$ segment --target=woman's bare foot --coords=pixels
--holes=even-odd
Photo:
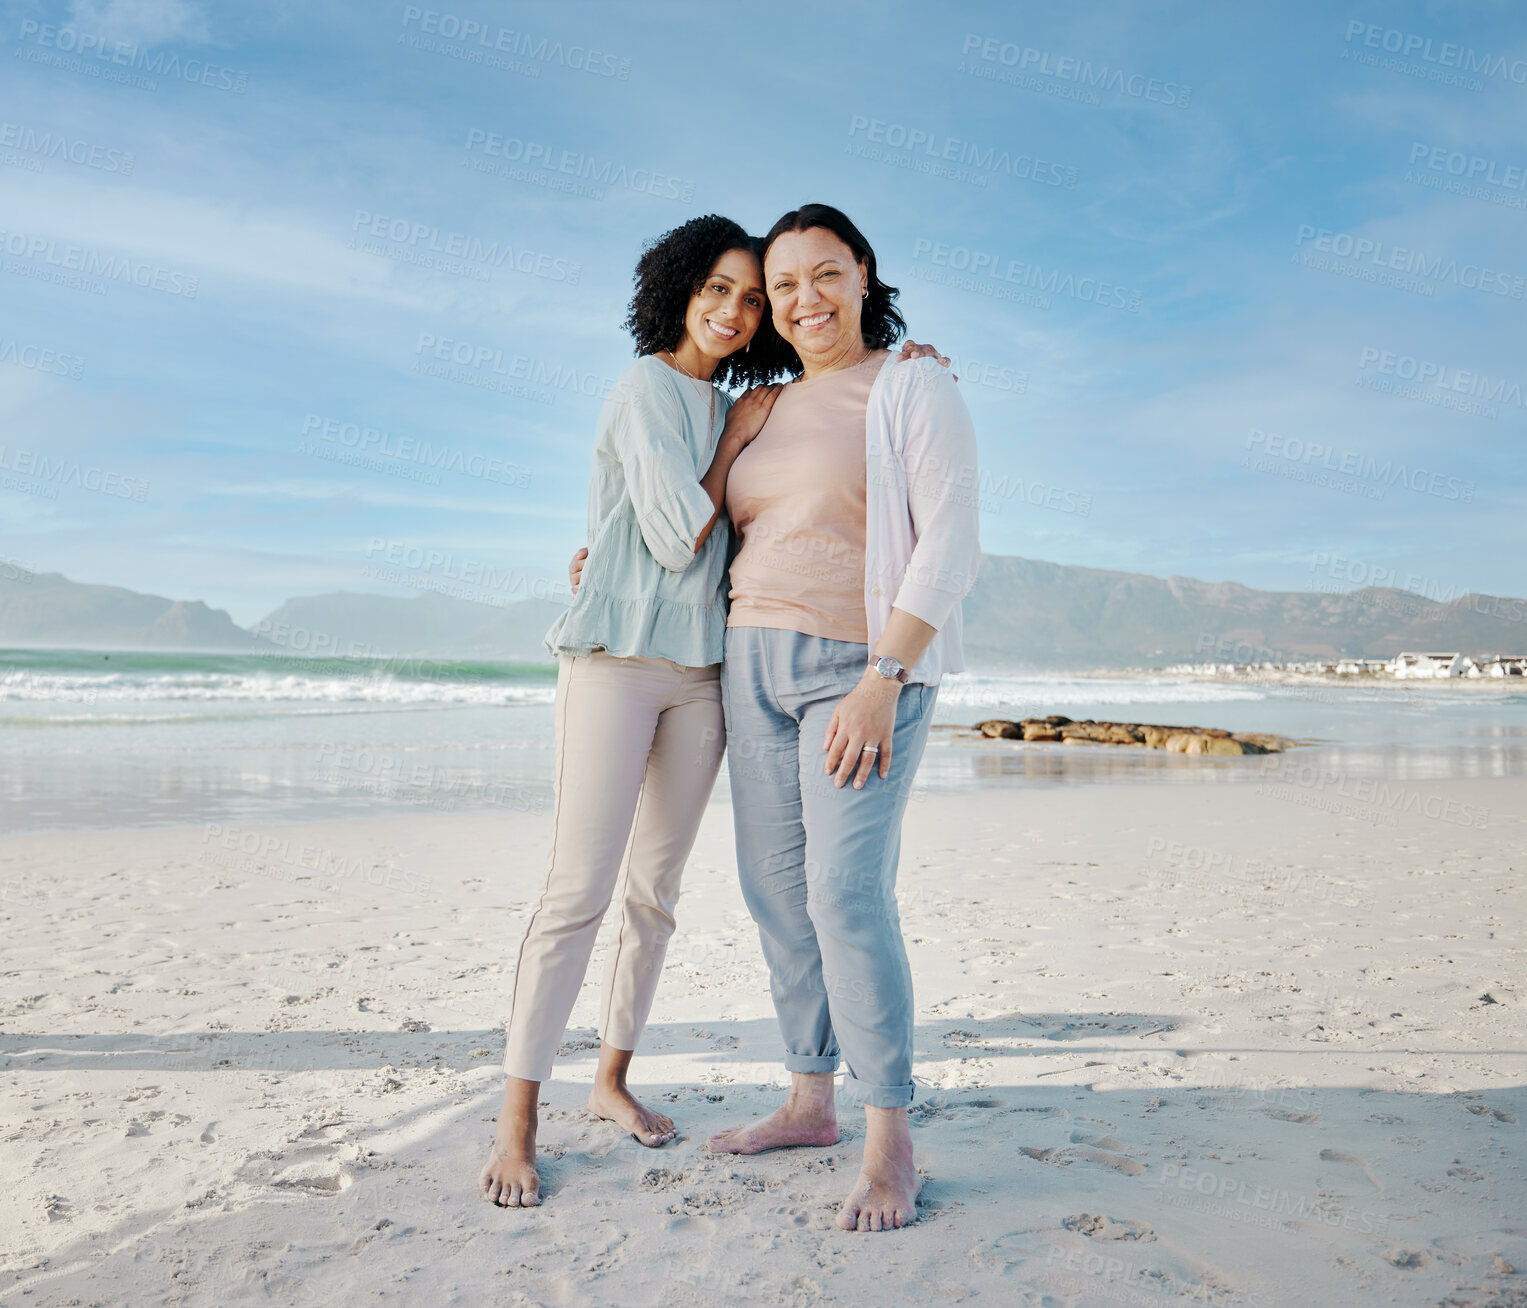
[[[835,1115],[833,1077],[831,1073],[819,1074],[792,1073],[792,1090],[784,1106],[756,1122],[722,1131],[709,1137],[707,1145],[711,1151],[720,1153],[755,1154],[776,1148],[799,1146],[828,1146],[838,1142],[839,1136]]]
[[[624,1085],[596,1082],[589,1099],[589,1111],[601,1119],[612,1121],[635,1137],[639,1143],[652,1148],[660,1147],[674,1139],[677,1133],[672,1120],[666,1116],[649,1110],[634,1097]]]
[[[677,1134],[672,1120],[664,1115],[648,1110],[627,1089],[627,1074],[634,1051],[621,1049],[602,1038],[594,1085],[589,1098],[589,1111],[601,1119],[612,1121],[630,1133],[644,1146],[655,1148],[670,1142]]]
[[[539,1205],[539,1180],[535,1165],[538,1083],[509,1077],[489,1159],[480,1176],[480,1185],[485,1198],[497,1206],[530,1207]]]
[[[867,1107],[865,1152],[861,1171],[836,1220],[839,1227],[846,1230],[877,1231],[897,1229],[917,1220],[916,1199],[922,1185],[914,1162],[906,1109],[890,1109]]]

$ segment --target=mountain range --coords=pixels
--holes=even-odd
[[[963,611],[967,659],[973,666],[1021,664],[1076,667],[1147,666],[1180,661],[1249,662],[1350,657],[1385,658],[1404,650],[1518,654],[1527,646],[1527,600],[1471,594],[1444,601],[1399,589],[1374,587],[1342,592],[1257,590],[1242,585],[1070,566],[1016,557],[987,555]]]
[[[1246,662],[1307,658],[1386,657],[1403,650],[1458,650],[1470,654],[1521,654],[1527,645],[1527,600],[1472,594],[1447,601],[1380,586],[1341,593],[1260,591],[1240,585],[1073,566],[1016,557],[988,555],[964,608],[966,658],[972,668],[1149,666],[1182,661]],[[545,658],[540,640],[561,607],[553,600],[528,599],[498,607],[429,591],[410,598],[345,592],[291,598],[248,630],[199,600],[179,600],[8,567],[0,571],[0,644],[7,647],[272,652],[280,648],[294,654],[523,660]]]

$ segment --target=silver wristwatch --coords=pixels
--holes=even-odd
[[[895,680],[902,684],[907,684],[909,676],[908,671],[900,661],[893,656],[883,655],[873,660],[870,665],[882,677]]]

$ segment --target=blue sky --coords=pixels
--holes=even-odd
[[[26,567],[212,603],[250,624],[288,596],[340,589],[412,594],[427,574],[508,591],[560,573],[582,535],[588,456],[601,390],[631,359],[620,325],[641,243],[699,212],[725,212],[756,232],[807,200],[839,204],[873,241],[914,334],[957,357],[981,442],[987,552],[1297,591],[1386,581],[1437,596],[1527,593],[1527,351],[1527,22],[1510,4],[1026,5],[792,4],[732,12],[669,4],[199,4],[192,0],[22,1],[0,13],[0,556]]]

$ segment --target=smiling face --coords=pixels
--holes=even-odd
[[[807,377],[858,362],[866,354],[861,328],[863,298],[868,279],[867,263],[856,261],[849,246],[827,228],[814,227],[802,232],[786,232],[777,237],[766,253],[765,282],[777,331],[799,354]]]
[[[708,376],[719,362],[747,345],[757,331],[767,303],[762,284],[762,270],[755,256],[746,250],[731,249],[720,257],[701,286],[691,296],[685,317],[687,344],[710,364],[703,375]],[[682,356],[689,352],[681,345],[678,353]]]

